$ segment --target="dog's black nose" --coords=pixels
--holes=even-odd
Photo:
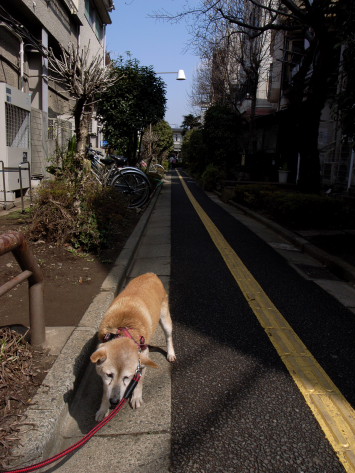
[[[119,403],[119,399],[117,398],[110,398],[109,401],[112,409],[113,408]]]

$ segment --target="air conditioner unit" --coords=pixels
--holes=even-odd
[[[4,83],[0,83],[0,130],[4,130],[0,135],[0,200],[3,200],[4,194],[4,180],[7,195],[23,189],[30,188],[30,179],[29,172],[31,160],[30,125],[31,100],[30,95],[23,92],[16,88]]]

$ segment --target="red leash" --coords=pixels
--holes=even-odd
[[[33,465],[19,469],[2,471],[1,473],[25,473],[34,471],[47,466],[72,453],[84,445],[103,427],[110,422],[113,417],[123,408],[139,381],[141,377],[141,372],[137,371],[130,383],[126,391],[124,396],[117,406],[112,410],[110,414],[106,417],[98,424],[88,433],[80,440],[65,450],[59,453],[48,459]]]

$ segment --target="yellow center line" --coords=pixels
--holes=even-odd
[[[305,399],[345,469],[349,473],[355,473],[355,412],[342,394],[272,302],[212,221],[201,207],[188,188],[180,174],[178,173],[180,180],[187,195],[200,218],[251,308],[274,346]]]

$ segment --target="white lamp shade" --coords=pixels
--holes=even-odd
[[[178,72],[177,80],[186,80],[186,78],[184,70],[180,69]]]

